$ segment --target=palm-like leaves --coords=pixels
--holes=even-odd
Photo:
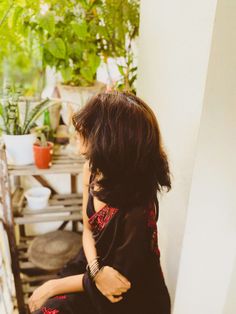
[[[26,106],[24,112],[23,124],[21,124],[19,111],[19,106],[23,104],[18,101],[12,100],[8,100],[0,103],[0,115],[2,119],[2,124],[0,129],[7,134],[14,135],[20,135],[29,134],[31,129],[36,121],[45,111],[47,109],[56,103],[47,98],[36,105],[34,108],[30,109],[31,105],[29,101],[25,101],[24,105]]]

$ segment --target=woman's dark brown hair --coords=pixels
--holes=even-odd
[[[78,112],[74,114],[72,119],[74,126],[88,145],[88,151],[86,156],[89,160],[90,167],[92,174],[102,174],[102,178],[97,181],[99,189],[92,192],[98,199],[113,207],[128,207],[134,205],[146,205],[149,201],[154,199],[157,192],[166,187],[168,191],[171,189],[171,184],[168,161],[161,143],[161,136],[158,124],[154,114],[150,107],[135,95],[124,92],[114,92],[101,93],[95,96]]]

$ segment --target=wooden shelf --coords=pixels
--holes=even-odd
[[[61,221],[73,221],[82,219],[82,194],[73,193],[73,194],[54,195],[49,201],[49,205],[45,208],[40,210],[33,210],[28,208],[26,204],[25,204],[20,217],[15,217],[14,220],[15,224],[20,225],[25,224],[42,222]],[[45,216],[45,214],[54,214],[49,216]]]
[[[20,175],[24,176],[29,175],[36,175],[57,174],[61,174],[65,173],[72,174],[76,174],[81,173],[83,169],[83,165],[85,161],[84,157],[80,156],[76,157],[72,157],[68,155],[53,155],[52,166],[48,169],[40,169],[38,168],[34,165],[18,166],[8,165],[8,170],[9,174],[14,175]]]
[[[78,174],[82,173],[85,160],[83,156],[70,156],[62,153],[53,155],[52,166],[48,169],[38,169],[35,165],[17,166],[7,165],[7,163],[5,151],[0,149],[0,180],[3,197],[2,197],[4,213],[4,219],[7,225],[7,233],[11,245],[10,249],[12,261],[12,267],[15,283],[15,287],[17,292],[16,296],[18,305],[19,313],[24,314],[28,314],[26,307],[28,297],[34,291],[37,286],[50,279],[57,278],[56,272],[47,271],[40,269],[31,262],[27,253],[29,245],[35,236],[26,234],[25,225],[34,223],[61,222],[57,230],[63,230],[69,221],[71,221],[72,231],[78,232],[78,222],[82,221],[82,194],[77,193],[76,178]],[[9,176],[33,176],[41,185],[51,188],[52,194],[47,207],[40,210],[34,211],[27,207],[27,203],[24,197],[24,192],[20,185],[20,180],[17,179],[18,185],[12,197]],[[71,178],[71,193],[67,194],[58,194],[46,179],[40,176],[48,174],[69,174]],[[19,240],[18,244],[15,238],[15,228],[18,228]]]
[[[19,225],[29,224],[33,223],[46,222],[70,221],[74,221],[81,220],[82,218],[82,212],[81,214],[61,215],[59,217],[59,215],[44,217],[38,217],[34,215],[28,215],[24,217],[19,217],[15,218],[15,223]]]

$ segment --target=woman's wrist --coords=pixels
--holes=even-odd
[[[102,266],[96,274],[94,278],[93,279],[94,282],[97,282],[98,279],[102,273],[103,270],[105,266]]]
[[[60,285],[59,283],[60,279],[53,279],[48,281],[44,284],[46,284],[48,288],[48,296],[49,298],[54,296],[58,294],[58,288]]]
[[[98,256],[96,257],[88,263],[86,268],[89,274],[90,278],[94,281],[95,281],[95,279],[100,271],[103,267],[101,264],[100,258]]]

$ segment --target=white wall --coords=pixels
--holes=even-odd
[[[159,238],[164,272],[171,295],[173,314],[216,314],[220,313],[231,314],[236,313],[232,289],[236,287],[236,283],[232,276],[236,245],[235,194],[233,190],[235,185],[236,133],[236,2],[232,0],[223,0],[219,1],[213,0],[184,1],[156,0],[141,1],[141,33],[139,49],[139,63],[138,94],[152,106],[157,115],[174,178],[172,191],[161,198],[159,225]]]
[[[196,157],[191,189],[187,220],[182,252],[174,313],[179,314],[195,313],[208,314],[222,314],[225,308],[225,313],[236,314],[235,297],[235,278],[232,277],[236,254],[236,195],[235,191],[236,181],[236,168],[235,164],[236,158],[236,37],[234,33],[236,29],[236,2],[231,0],[218,0],[207,79],[197,147]]]
[[[139,54],[138,93],[155,110],[159,122],[167,152],[169,156],[171,169],[173,176],[173,190],[165,195],[161,201],[161,206],[159,222],[159,240],[162,258],[162,265],[173,303],[179,265],[179,261],[185,224],[193,167],[205,85],[216,2],[215,0],[188,0],[184,1],[158,0],[142,0],[141,5],[141,22],[140,31]]]

